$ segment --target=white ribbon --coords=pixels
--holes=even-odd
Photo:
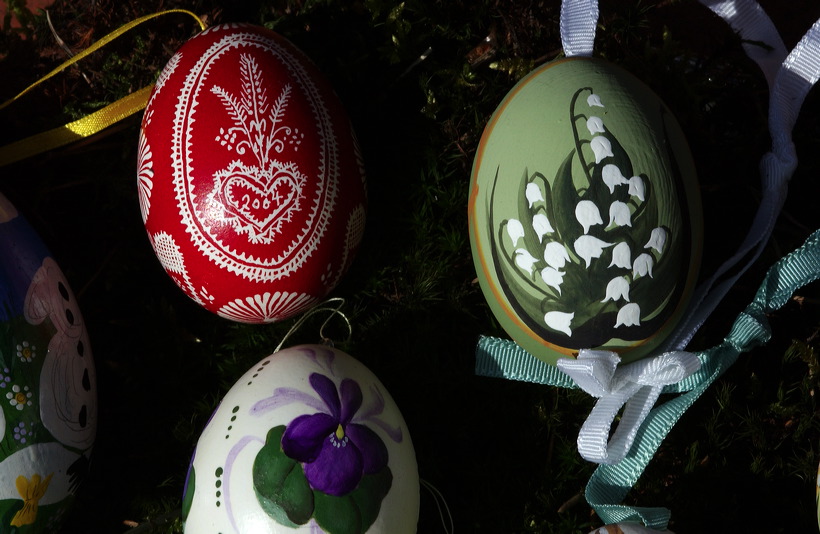
[[[597,0],[562,0],[559,25],[563,51],[567,57],[580,56],[588,57],[592,55],[599,12]]]
[[[599,399],[580,430],[577,441],[579,452],[584,459],[595,463],[614,464],[623,459],[629,451],[641,425],[660,395],[664,386],[674,384],[686,378],[700,368],[700,362],[694,354],[682,351],[670,352],[619,366],[620,357],[611,351],[582,349],[576,359],[568,358],[558,359],[557,367],[571,377],[582,390]],[[620,423],[610,439],[610,430],[616,415],[624,407]]]
[[[766,78],[770,89],[768,124],[773,148],[759,161],[763,197],[746,237],[732,257],[728,259],[706,280],[696,290],[690,302],[688,315],[664,345],[664,350],[677,350],[685,348],[691,339],[736,281],[757,259],[768,242],[787,195],[789,182],[797,165],[797,157],[792,138],[792,130],[806,95],[820,76],[820,21],[816,22],[788,56],[785,46],[773,23],[755,0],[699,0],[706,6],[726,21],[746,42],[743,46],[748,56],[758,64]],[[733,275],[720,279],[734,269]]]
[[[756,62],[766,78],[770,91],[773,86],[775,78],[787,54],[786,48],[779,33],[771,20],[758,3],[753,0],[700,0],[701,3],[723,19],[743,39],[742,46],[747,55]]]
[[[627,454],[641,423],[659,396],[663,386],[680,381],[699,367],[699,362],[692,354],[681,352],[736,281],[756,260],[766,246],[787,195],[789,181],[797,165],[797,157],[791,133],[807,93],[820,78],[820,21],[816,22],[789,54],[780,35],[770,18],[755,0],[698,0],[727,22],[743,39],[743,47],[748,56],[756,62],[766,78],[770,91],[768,124],[773,147],[760,161],[762,200],[746,236],[734,254],[695,290],[685,317],[661,349],[670,352],[620,367],[617,355],[603,351],[582,350],[577,360],[560,359],[557,366],[568,374],[586,391],[600,399],[582,428],[578,440],[579,451],[586,460],[601,463],[616,463]],[[562,0],[560,20],[561,41],[566,56],[592,56],[599,10],[597,0]],[[608,443],[609,430],[616,414],[626,404],[620,425]]]

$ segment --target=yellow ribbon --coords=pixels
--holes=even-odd
[[[0,148],[0,167],[67,144],[79,139],[90,136],[145,108],[154,84],[151,84],[114,102],[103,108],[78,120],[48,131],[40,133]],[[177,13],[187,14],[196,20],[202,31],[207,27],[199,17],[190,11],[181,9],[171,9],[141,17],[124,25],[103,37],[92,45],[68,60],[53,70],[9,100],[0,105],[1,110],[13,103],[40,84],[144,22],[163,15]]]

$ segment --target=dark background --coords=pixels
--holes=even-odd
[[[327,76],[349,111],[367,164],[370,206],[364,243],[350,272],[332,295],[347,299],[342,310],[353,325],[350,341],[342,321],[330,321],[326,333],[378,375],[399,405],[411,431],[422,478],[441,490],[460,533],[587,532],[601,523],[579,495],[594,468],[577,457],[574,437],[594,401],[583,393],[474,376],[474,347],[479,334],[506,337],[493,318],[475,279],[466,225],[466,202],[472,159],[485,122],[508,90],[531,69],[560,55],[558,0],[396,1],[58,0],[48,9],[55,31],[75,53],[131,19],[175,6],[195,11],[210,24],[241,20],[274,28],[304,50]],[[100,419],[91,471],[66,522],[64,532],[126,533],[126,520],[160,532],[182,532],[173,512],[178,509],[189,458],[208,416],[233,382],[278,345],[294,321],[264,326],[235,325],[204,311],[182,294],[160,268],[141,225],[136,190],[138,114],[95,137],[0,169],[0,189],[31,222],[59,262],[80,301],[97,365]],[[817,284],[799,290],[795,298],[770,317],[774,335],[768,344],[745,355],[683,416],[626,500],[632,504],[670,507],[674,532],[813,532],[817,527],[815,493],[820,434],[816,399],[820,321]],[[621,65],[653,88],[676,114],[690,142],[699,174],[705,217],[704,274],[722,263],[745,235],[761,195],[757,164],[770,145],[766,123],[768,93],[762,76],[727,25],[695,1],[602,1],[595,54]],[[31,92],[0,114],[0,145],[64,124],[151,83],[178,46],[196,32],[191,18],[170,16],[149,22]],[[800,164],[791,182],[788,201],[763,256],[740,280],[689,346],[694,350],[709,348],[725,337],[737,313],[749,303],[769,266],[820,227],[817,205],[820,132],[818,96],[811,92],[793,132]],[[0,102],[8,99],[66,59],[40,11],[19,13],[23,27],[0,32]],[[763,2],[790,50],[820,14],[820,4],[807,1]],[[422,487],[419,533],[444,532],[432,495]],[[324,316],[309,319],[285,344],[317,342]]]

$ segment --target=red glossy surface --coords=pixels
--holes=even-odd
[[[237,321],[255,323],[277,321],[300,313],[330,292],[348,268],[363,233],[366,205],[364,170],[349,120],[330,86],[303,53],[278,34],[257,26],[232,24],[212,27],[191,39],[173,56],[159,77],[142,121],[138,169],[140,206],[148,236],[163,267],[189,297],[219,315]]]

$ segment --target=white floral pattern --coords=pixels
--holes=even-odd
[[[218,312],[219,316],[240,322],[256,323],[261,322],[273,322],[296,314],[309,308],[316,300],[313,296],[302,293],[277,292],[272,293],[268,292],[247,297],[243,299],[237,299],[221,308]]]
[[[150,212],[151,198],[154,174],[152,157],[152,153],[143,130],[141,129],[139,134],[138,157],[138,192],[139,204],[143,222],[146,222]]]
[[[171,164],[174,193],[182,224],[195,247],[218,268],[253,282],[265,283],[279,280],[299,270],[315,252],[323,236],[327,233],[337,200],[340,176],[338,144],[330,115],[322,94],[301,60],[290,49],[268,35],[239,25],[237,30],[218,36],[187,71],[176,102],[171,135]],[[310,133],[316,148],[310,169],[298,168],[296,162],[278,159],[302,137],[293,124],[283,124],[284,111],[293,95],[298,95],[301,108],[311,114],[309,118],[315,127]],[[215,150],[224,150],[229,158],[217,176],[195,179],[194,145],[216,135]],[[222,129],[208,130],[197,119],[206,96],[217,99],[227,111]],[[237,53],[242,60],[237,76],[239,87],[231,90],[227,80],[213,80],[213,74],[228,53]],[[290,94],[282,81],[264,79],[266,70],[254,66],[254,59],[262,56],[289,72]],[[292,239],[277,240],[276,252],[264,253],[260,246],[274,242],[285,226]],[[227,227],[248,238],[248,243],[257,250],[238,245],[234,235],[223,232]],[[259,115],[246,115],[250,105],[255,105]],[[273,89],[279,98],[272,103],[268,98]],[[213,189],[203,184],[212,179],[217,188]],[[209,193],[198,195],[197,187]],[[258,91],[264,82],[265,91]],[[258,109],[263,102],[266,110]]]

